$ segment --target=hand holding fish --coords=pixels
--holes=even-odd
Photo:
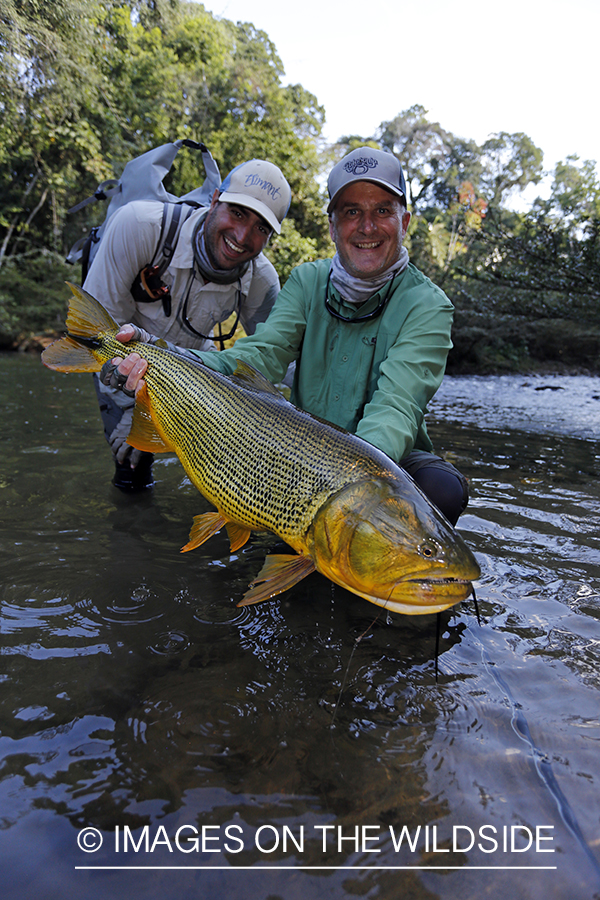
[[[147,369],[147,363],[136,353],[132,353],[127,358],[115,357],[104,365],[100,373],[100,379],[102,383],[116,390],[121,390],[128,395],[134,397],[136,389]],[[129,323],[121,326],[116,339],[125,344],[131,341],[140,341],[144,343],[152,343],[152,336],[147,331]]]
[[[116,390],[121,390],[129,396],[134,397],[137,389],[141,382],[148,367],[147,362],[134,352],[124,358],[116,357],[105,363],[100,372],[100,379],[102,383]]]
[[[157,338],[142,328],[131,323],[128,323],[121,326],[116,338],[123,343],[127,343],[133,341],[139,341],[143,343],[148,343],[152,344],[156,343]]]

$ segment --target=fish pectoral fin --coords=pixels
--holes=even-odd
[[[78,343],[70,337],[66,336],[49,345],[43,352],[41,357],[44,365],[51,369],[62,372],[99,372],[102,365],[86,347]]]
[[[131,428],[127,442],[137,449],[148,452],[154,453],[174,451],[174,447],[166,441],[158,431],[153,418],[146,385],[145,384],[136,392],[135,404]]]
[[[260,372],[252,366],[238,359],[236,369],[229,379],[244,388],[255,392],[273,395],[286,404],[289,403],[282,393]]]
[[[187,544],[181,548],[181,552],[187,552],[201,545],[221,529],[226,523],[226,519],[218,512],[209,512],[194,517],[194,523],[189,535],[189,540]]]
[[[290,588],[315,570],[315,565],[310,557],[292,554],[266,556],[264,564],[256,579],[252,582],[249,589],[237,605],[239,607],[263,601],[272,597]]]
[[[246,544],[251,534],[251,530],[243,526],[233,522],[227,522],[226,527],[230,542],[230,552],[234,552]]]

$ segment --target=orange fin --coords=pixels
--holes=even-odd
[[[187,544],[181,548],[181,552],[186,552],[196,548],[206,541],[221,529],[226,523],[226,519],[218,512],[209,512],[194,517],[194,523],[189,535],[189,540]]]
[[[230,542],[230,551],[233,552],[245,545],[249,538],[252,530],[233,522],[227,522],[226,527]]]
[[[50,344],[42,353],[42,361],[48,368],[62,372],[99,372],[103,364],[98,361],[89,349],[66,336]]]
[[[95,372],[100,371],[102,364],[85,344],[76,342],[78,337],[87,340],[91,339],[96,346],[100,346],[99,336],[103,334],[117,334],[119,327],[116,322],[95,298],[78,286],[67,282],[73,295],[69,303],[66,325],[69,334],[49,346],[42,354],[42,362],[49,368],[64,372]]]
[[[263,567],[257,577],[251,584],[249,589],[237,605],[239,607],[259,602],[270,598],[290,588],[315,570],[315,565],[310,557],[291,554],[280,554],[266,557]]]
[[[70,300],[66,323],[67,331],[74,336],[88,337],[96,337],[100,334],[107,332],[116,334],[120,328],[117,323],[101,304],[101,303],[81,287],[66,281],[74,296]]]
[[[137,449],[153,453],[174,451],[174,447],[166,441],[157,429],[153,418],[146,385],[144,384],[136,393],[135,403],[131,431],[126,441]]]

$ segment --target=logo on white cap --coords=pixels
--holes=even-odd
[[[231,203],[250,208],[263,218],[276,233],[281,233],[281,223],[287,214],[291,200],[291,190],[288,183],[279,168],[273,164],[263,160],[251,160],[241,164],[232,170],[221,185],[220,201]]]

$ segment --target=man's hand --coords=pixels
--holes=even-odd
[[[104,364],[100,373],[100,379],[103,384],[117,390],[121,390],[128,396],[135,397],[135,393],[147,369],[147,362],[136,353],[132,353],[127,358],[117,357]],[[137,341],[145,343],[153,343],[153,336],[145,330],[130,323],[121,326],[115,338],[122,343]]]
[[[132,323],[128,323],[121,326],[120,331],[116,334],[115,338],[124,344],[133,340],[145,343],[154,343],[156,339],[148,332],[146,330],[132,324]]]
[[[134,448],[127,443],[127,438],[131,429],[133,413],[133,408],[124,410],[120,421],[111,434],[108,440],[115,458],[116,462],[122,465],[127,461],[132,469],[136,467],[141,457],[141,451]]]
[[[147,362],[136,353],[132,353],[124,359],[119,356],[104,364],[100,373],[100,379],[103,384],[117,390],[121,390],[130,397],[134,397],[136,390],[141,383],[148,366]]]

